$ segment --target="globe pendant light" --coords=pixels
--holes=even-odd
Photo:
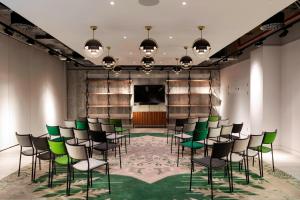
[[[97,26],[91,26],[90,28],[92,29],[93,33],[93,38],[89,40],[85,43],[84,51],[86,56],[90,58],[96,58],[102,55],[103,51],[103,47],[101,43],[98,40],[94,39],[94,32],[97,28]]]
[[[193,44],[193,50],[196,55],[201,55],[199,56],[206,55],[210,52],[211,48],[210,44],[206,39],[202,38],[202,32],[205,27],[204,26],[200,26],[198,27],[201,32],[201,38],[196,40]]]
[[[154,55],[158,48],[158,46],[154,39],[149,38],[149,31],[153,28],[150,26],[146,26],[145,28],[148,32],[148,38],[143,40],[139,47],[142,53],[147,57],[149,57],[153,56],[153,53]]]
[[[150,68],[144,68],[143,71],[146,75],[149,75],[152,71],[152,69]]]
[[[108,45],[107,49],[108,51],[108,55],[103,58],[102,62],[104,66],[105,69],[111,69],[115,66],[116,62],[114,58],[113,57],[109,55],[110,48]]]
[[[177,64],[177,65],[173,67],[173,72],[177,75],[183,70],[181,68],[178,64],[178,62],[179,58],[176,58]]]
[[[153,64],[155,63],[154,59],[151,57],[143,57],[141,61],[141,63],[144,69],[151,69]]]
[[[186,45],[184,48],[186,51],[186,55],[181,58],[180,60],[181,68],[185,70],[186,70],[190,69],[193,62],[191,57],[187,55],[187,51],[188,47]]]
[[[119,76],[122,70],[121,66],[115,66],[112,70],[114,74],[116,77]]]

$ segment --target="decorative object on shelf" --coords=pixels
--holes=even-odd
[[[140,45],[140,49],[143,54],[147,57],[149,57],[153,56],[153,54],[157,51],[158,47],[158,46],[155,40],[150,38],[149,37],[149,31],[153,28],[150,26],[145,26],[145,28],[148,32],[148,38],[143,40],[141,44]]]
[[[263,31],[274,31],[280,29],[284,27],[284,13],[282,12],[280,12],[270,18],[261,25],[260,28]]]
[[[177,65],[173,67],[173,72],[178,75],[181,71],[182,70],[180,66],[179,67],[178,62],[179,58],[176,58],[176,62],[177,60],[176,64]]]
[[[194,42],[193,45],[193,50],[196,55],[200,55],[200,56],[209,54],[209,53],[211,49],[210,43],[206,40],[207,39],[202,38],[202,31],[204,30],[205,26],[199,26],[198,28],[201,32],[201,37]]]
[[[108,52],[108,55],[104,57],[102,62],[104,66],[105,69],[113,69],[113,67],[114,67],[116,63],[115,59],[111,56],[110,57],[109,52],[111,48],[111,47],[108,46],[107,48]]]
[[[144,67],[143,72],[148,75],[152,72],[152,69],[150,68],[145,68]]]
[[[94,37],[94,33],[97,28],[97,26],[91,26],[90,28],[92,29],[93,33],[93,38],[87,41],[85,44],[84,51],[85,49],[85,55],[90,58],[97,58],[102,55],[103,51],[103,47],[100,41],[96,40]]]
[[[153,64],[155,63],[154,58],[152,57],[143,57],[141,61],[141,63],[144,69],[151,69]]]
[[[186,55],[182,57],[181,56],[180,62],[182,69],[186,70],[190,69],[193,62],[191,57],[187,55],[187,51],[188,47],[186,45],[184,48],[186,51]]]

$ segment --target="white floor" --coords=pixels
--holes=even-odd
[[[300,157],[280,150],[275,150],[274,153],[275,163],[275,167],[291,175],[299,180],[300,180]],[[17,146],[4,151],[0,152],[0,179],[1,179],[12,173],[17,171],[18,169],[19,153],[19,146]],[[161,133],[165,132],[165,129],[161,128],[135,128],[131,130],[131,133]],[[23,156],[22,157],[22,166],[24,166],[31,163],[31,157]],[[264,154],[264,161],[270,163],[271,165],[271,154]]]

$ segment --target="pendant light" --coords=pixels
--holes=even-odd
[[[176,58],[176,62],[177,60],[176,64],[177,65],[173,67],[173,72],[177,75],[183,70],[181,68],[178,64],[179,58]]]
[[[147,69],[151,69],[153,64],[156,62],[154,61],[153,57],[143,57],[141,61],[141,63],[143,67],[143,68]]]
[[[118,77],[120,74],[122,70],[122,67],[119,65],[118,64],[119,58],[114,59],[116,60],[116,66],[113,67],[112,72],[113,72],[115,77]]]
[[[110,52],[111,47],[108,46],[107,48],[108,52],[108,55],[103,58],[102,62],[104,66],[105,69],[111,69],[115,66],[116,62],[114,58],[113,57],[109,55],[109,50]]]
[[[181,67],[182,69],[186,70],[190,69],[193,62],[191,57],[187,55],[187,51],[188,47],[186,45],[184,48],[186,51],[186,55],[182,57],[181,57],[180,61]]]
[[[102,55],[103,51],[103,47],[101,43],[97,40],[94,37],[94,33],[97,28],[97,26],[91,26],[90,28],[92,29],[93,33],[93,38],[89,40],[85,43],[84,49],[85,51],[85,55],[90,58],[96,58]]]
[[[150,68],[144,68],[143,71],[146,75],[149,75],[152,71],[152,69]]]
[[[154,55],[158,48],[158,46],[155,40],[150,38],[149,37],[149,31],[153,28],[150,26],[146,26],[145,29],[147,30],[148,34],[148,38],[143,40],[139,47],[141,52],[147,57],[150,57]]]
[[[205,26],[199,26],[198,28],[201,32],[201,38],[197,39],[193,44],[193,50],[196,55],[200,55],[200,56],[208,54],[210,52],[211,48],[210,44],[206,39],[202,38],[202,31],[204,30]]]

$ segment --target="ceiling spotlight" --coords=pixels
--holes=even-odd
[[[10,36],[12,36],[14,32],[9,28],[6,27],[3,31],[4,31],[4,33]]]
[[[145,68],[144,67],[143,72],[148,75],[152,72],[152,69],[150,68]]]
[[[280,38],[282,38],[286,36],[288,36],[286,35],[290,32],[286,29],[284,29],[279,35]]]
[[[256,42],[255,45],[257,47],[259,47],[263,45],[263,40],[260,40]]]
[[[67,59],[65,56],[61,55],[58,56],[59,60],[64,61],[68,60]]]
[[[156,51],[158,48],[158,46],[154,39],[149,38],[149,31],[153,28],[150,26],[146,26],[145,29],[147,30],[148,34],[148,38],[143,40],[139,47],[143,54],[148,57],[152,56]]]
[[[113,5],[111,6],[115,5],[115,2],[114,1],[110,1],[110,5]]]
[[[123,36],[123,39],[127,39],[127,36]]]
[[[182,4],[183,6],[187,5],[187,2],[183,1]]]
[[[184,48],[186,51],[186,55],[182,57],[181,56],[180,62],[182,69],[188,70],[189,69],[190,69],[193,62],[191,57],[187,55],[187,51],[188,47],[186,45]]]
[[[280,29],[284,26],[284,13],[282,12],[280,12],[270,18],[261,25],[260,28],[263,31],[272,31]]]
[[[201,37],[194,42],[193,45],[193,50],[196,55],[204,55],[209,53],[211,49],[210,43],[206,40],[207,39],[202,38],[202,31],[204,30],[205,26],[199,26],[198,28],[201,32]]]
[[[145,69],[151,69],[152,67],[152,66],[155,62],[153,58],[154,57],[143,57],[141,61],[141,63]]]
[[[91,58],[95,58],[99,57],[103,53],[103,49],[102,45],[98,40],[94,39],[94,32],[97,28],[97,26],[91,26],[90,28],[92,29],[93,33],[93,38],[89,40],[85,43],[85,48],[84,46],[86,56]]]
[[[173,39],[173,36],[169,36],[169,39]]]
[[[28,38],[26,41],[27,44],[31,46],[32,45],[36,42],[31,38]]]
[[[179,58],[176,58],[176,62],[177,60],[176,64],[177,62],[176,66],[173,67],[173,72],[177,75],[182,71],[181,67],[178,65]]]
[[[110,69],[111,69],[115,66],[116,62],[114,58],[113,57],[109,55],[109,52],[111,48],[109,46],[107,47],[108,53],[108,55],[103,58],[102,62],[104,66],[104,68],[109,70]]]
[[[66,62],[71,62],[71,60],[72,59],[68,58],[67,57]]]
[[[56,54],[53,50],[49,49],[51,50],[48,50],[48,54],[51,55],[56,55]]]

